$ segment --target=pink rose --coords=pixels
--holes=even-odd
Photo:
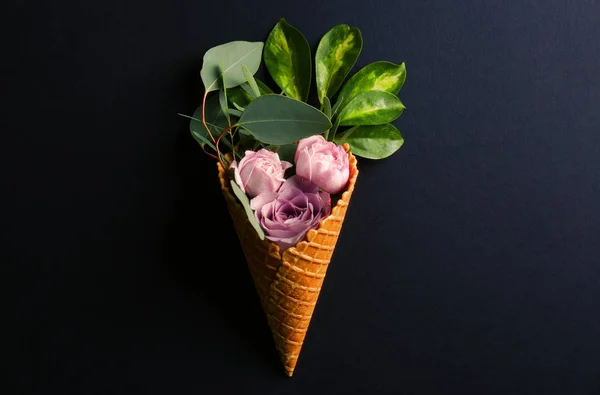
[[[240,160],[239,165],[235,160],[231,163],[230,168],[234,169],[234,178],[239,187],[247,194],[252,197],[264,192],[276,192],[280,187],[284,181],[284,176],[285,170],[291,167],[291,163],[284,161],[280,161],[278,154],[263,148],[257,151],[246,150],[244,157]]]
[[[317,227],[321,219],[327,217],[331,211],[331,202],[330,195],[325,192],[319,192],[317,185],[295,174],[285,181],[278,192],[269,192],[261,193],[250,201],[250,206],[254,210],[255,215],[265,234],[266,238],[279,245],[282,252],[286,249],[295,245],[302,240],[309,230]]]
[[[314,182],[318,187],[327,192],[333,194],[337,193],[344,189],[349,179],[349,166],[348,155],[343,147],[327,141],[320,135],[316,135],[300,140],[295,154],[296,174]]]

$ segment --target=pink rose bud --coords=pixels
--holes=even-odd
[[[336,194],[345,188],[349,178],[349,164],[348,155],[343,147],[332,142],[328,142],[320,135],[315,135],[310,137],[300,140],[295,154],[296,172],[299,175],[313,182],[324,191],[332,194]]]
[[[235,160],[231,163],[230,168],[234,169],[234,178],[239,187],[249,196],[253,197],[261,193],[270,192],[277,192],[284,181],[284,174],[286,169],[290,168],[292,164],[285,161],[281,161],[278,154],[263,148],[255,152],[247,150],[244,157],[240,160],[239,165]]]
[[[250,205],[267,239],[279,245],[282,252],[286,249],[295,245],[302,240],[309,230],[318,227],[320,220],[328,216],[331,212],[331,200],[329,194],[325,192],[319,192],[317,185],[295,174],[285,181],[278,192],[268,192],[262,193],[251,200]]]

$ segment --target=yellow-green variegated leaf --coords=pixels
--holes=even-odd
[[[339,144],[348,143],[353,154],[360,157],[371,159],[382,159],[390,156],[398,150],[404,143],[404,139],[396,127],[388,123],[380,125],[369,125],[357,126],[347,131],[341,136],[336,136],[335,142]]]
[[[269,73],[278,86],[284,91],[287,96],[306,102],[308,98],[310,87],[312,71],[311,54],[311,49],[306,39],[298,29],[288,23],[282,18],[273,29],[270,33],[265,43],[263,54],[264,62]]]
[[[338,100],[342,100],[339,106],[340,110],[360,93],[372,90],[389,92],[393,94],[398,94],[404,83],[406,78],[406,72],[405,63],[397,64],[385,61],[379,61],[370,64],[364,67],[351,77],[343,86],[338,96]]]
[[[333,97],[356,62],[362,49],[362,36],[360,30],[355,27],[351,28],[345,24],[341,24],[335,26],[324,35],[318,46],[315,57],[316,81],[318,97],[322,104],[324,96]]]
[[[392,121],[399,117],[405,108],[405,107],[396,95],[388,92],[376,91],[369,91],[360,93],[349,102],[344,109],[340,112],[338,117],[340,126],[367,125],[378,125],[387,123]]]

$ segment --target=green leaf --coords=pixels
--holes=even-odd
[[[284,96],[273,94],[268,94],[253,100],[245,109],[238,123],[241,126],[251,133],[256,139],[264,143],[277,145],[288,144],[309,136],[323,133],[332,126],[328,117],[317,109],[303,102]]]
[[[388,157],[398,150],[404,144],[404,139],[396,127],[389,123],[380,125],[360,126],[347,131],[339,138],[335,139],[337,144],[347,143],[350,145],[352,153],[363,158],[374,159],[382,159]]]
[[[220,135],[223,130],[229,126],[229,123],[226,115],[221,108],[218,95],[213,95],[206,101],[205,112],[205,120],[209,128],[212,135],[215,139]],[[190,131],[197,134],[207,138],[209,141],[211,139],[201,121],[202,117],[202,106],[199,106],[194,113],[190,122]]]
[[[332,117],[335,117],[340,108],[341,103],[342,105],[343,100],[343,96],[339,94],[337,102],[335,104],[332,108]]]
[[[243,110],[241,111],[234,109],[228,109],[229,114],[237,117],[241,117]]]
[[[203,66],[201,70],[201,75],[206,91],[213,91],[223,88],[223,76],[226,75],[225,84],[225,88],[232,88],[241,84],[246,81],[242,68],[243,64],[247,65],[252,74],[256,73],[260,65],[262,51],[264,44],[260,42],[235,41],[217,46],[210,49],[205,53],[203,60]]]
[[[251,209],[249,200],[247,196],[240,188],[235,182],[234,179],[230,181],[233,192],[238,199],[244,208],[250,223],[258,233],[260,239],[264,240],[265,235],[256,218],[252,209]]]
[[[247,82],[240,85],[240,86],[245,93],[249,96],[251,100],[256,99],[254,98],[260,97],[260,92],[257,92],[249,86]]]
[[[326,132],[325,135],[325,139],[329,141],[331,141],[334,139],[337,132],[337,130],[340,124],[340,119],[338,118],[337,117],[331,129]]]
[[[252,96],[245,91],[242,86],[238,86],[227,90],[228,98],[231,103],[240,107],[244,108],[252,101]],[[273,93],[273,91],[265,84],[255,77],[254,77],[259,89],[261,96],[267,94]]]
[[[329,97],[333,97],[356,62],[361,52],[363,43],[361,33],[359,29],[355,27],[351,28],[345,24],[341,24],[334,27],[326,33],[320,41],[316,53],[315,59],[317,92],[319,100],[322,104],[325,96]]]
[[[285,145],[275,146],[278,148],[274,151],[278,153],[280,160],[285,161],[292,163],[294,163],[295,154],[297,149],[298,144],[283,144]]]
[[[328,97],[326,96],[324,97],[323,106],[323,111],[328,118],[331,119],[332,116],[332,112],[331,103]]]
[[[344,144],[346,139],[360,126],[353,126],[345,131],[341,137],[335,137],[334,136],[333,141],[340,145]]]
[[[233,105],[238,111],[243,112],[245,108],[240,106],[234,102],[232,103]]]
[[[405,107],[397,96],[389,92],[373,91],[367,91],[359,94],[352,100],[347,105],[339,114],[340,126],[365,125],[377,125],[390,122],[399,117],[405,108]]]
[[[234,88],[228,89],[228,98],[229,102],[238,108],[239,107],[244,108],[250,103],[251,97],[240,87],[242,86],[238,86]]]
[[[221,112],[221,113],[226,114],[229,120],[229,114],[227,106],[227,98],[226,89],[221,89],[223,90],[219,90],[219,101]]]
[[[344,85],[340,92],[338,100],[342,109],[355,97],[360,93],[372,90],[389,92],[396,95],[400,90],[404,83],[406,78],[406,73],[405,62],[398,65],[385,61],[379,61],[370,64],[364,67],[350,78]]]
[[[293,82],[294,78],[292,78],[288,83],[287,85],[283,87],[281,93],[280,91],[280,95],[282,95],[286,94],[286,91],[289,85]]]
[[[306,39],[300,31],[282,18],[275,26],[270,33],[265,43],[263,54],[265,65],[271,76],[280,88],[285,92],[287,96],[306,102],[309,95],[312,72],[311,53],[310,47]]]
[[[248,84],[252,90],[254,94],[254,97],[260,97],[261,95],[260,91],[256,82],[252,74],[246,65],[243,65],[242,68]]]

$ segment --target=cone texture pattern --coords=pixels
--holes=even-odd
[[[330,261],[341,230],[348,205],[354,188],[358,173],[356,157],[349,152],[350,175],[348,185],[328,217],[321,220],[318,228],[309,231],[304,239],[294,247],[288,249],[281,255],[278,246],[266,239],[261,240],[247,218],[245,211],[231,190],[229,178],[224,168],[218,162],[218,173],[221,187],[259,297],[285,370],[288,377],[293,374],[326,273]],[[350,148],[345,144],[346,152]]]

